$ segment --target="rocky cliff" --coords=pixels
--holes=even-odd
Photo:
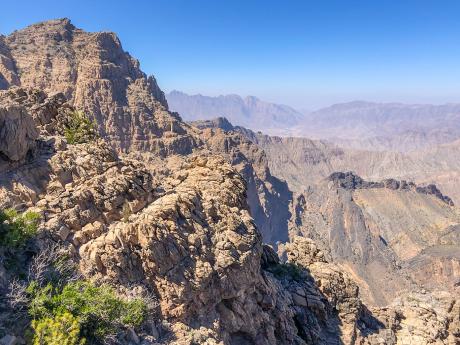
[[[102,286],[111,286],[124,298],[148,296],[149,302],[140,323],[124,319],[103,342],[118,344],[400,344],[411,342],[423,344],[455,344],[460,336],[458,299],[448,293],[413,292],[384,308],[367,308],[361,301],[358,285],[345,266],[338,266],[330,252],[321,247],[325,243],[287,233],[292,195],[286,183],[272,176],[265,152],[241,133],[213,128],[201,129],[185,124],[178,115],[168,111],[163,95],[152,78],[147,77],[138,69],[138,63],[123,51],[117,37],[109,33],[87,33],[72,26],[69,20],[63,19],[38,24],[1,39],[0,82],[5,91],[0,91],[0,209],[36,212],[38,231],[25,247],[7,247],[0,241],[1,343],[24,343],[32,325],[37,335],[40,329],[35,322],[30,323],[34,311],[49,307],[44,301],[62,287],[52,284],[61,267],[44,276],[43,272],[69,261],[77,272],[66,281],[83,280]],[[95,121],[99,135],[89,137],[82,142],[72,142],[67,134],[76,110],[81,110]],[[2,219],[0,235],[30,224],[18,221]],[[66,254],[58,260],[46,261],[47,249],[57,245]],[[262,244],[262,235],[272,242],[289,242],[280,246],[284,259],[280,259],[272,248]],[[43,286],[45,293],[30,306],[30,297],[41,283],[37,277],[51,284]],[[436,242],[442,246],[455,240],[455,232],[447,231]],[[435,196],[417,193],[429,198],[447,213],[449,205]],[[60,306],[77,318],[79,308]],[[86,336],[90,330],[81,328],[76,336]],[[422,250],[420,260],[431,254]],[[54,296],[53,303],[60,303],[61,299]]]
[[[138,149],[155,151],[164,154],[168,152],[181,153],[189,153],[193,145],[192,140],[178,117],[167,111],[167,103],[153,76],[148,77],[139,69],[139,62],[124,51],[116,35],[108,32],[88,33],[74,27],[68,19],[60,19],[34,25],[3,38],[0,44],[2,55],[2,70],[4,70],[4,86],[18,85],[40,89],[50,94],[61,91],[73,106],[83,111],[96,120],[99,130],[118,150],[125,151]]]
[[[343,265],[357,280],[361,288],[361,294],[368,302],[384,305],[388,304],[402,291],[421,285],[427,288],[442,288],[458,293],[456,286],[459,277],[457,269],[459,263],[458,256],[453,253],[460,249],[458,240],[451,236],[460,220],[458,210],[437,194],[425,194],[414,186],[401,188],[394,180],[378,183],[364,181],[356,175],[348,174],[334,174],[330,179],[316,185],[298,196],[293,206],[295,215],[292,220],[291,235],[301,235],[315,239],[324,251],[329,252],[334,261]]]

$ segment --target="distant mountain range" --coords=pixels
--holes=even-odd
[[[179,91],[173,91],[166,95],[170,109],[179,113],[185,121],[207,120],[220,116],[225,117],[233,124],[271,135],[305,137],[316,139],[324,139],[346,148],[362,149],[380,151],[396,151],[405,152],[421,149],[454,141],[460,137],[460,104],[432,105],[428,104],[376,103],[359,101],[337,104],[308,113],[304,113],[288,106],[265,102],[252,96],[244,98],[237,95],[230,95],[214,97],[199,95],[191,96]]]
[[[288,106],[262,101],[253,96],[243,97],[236,95],[228,95],[213,97],[199,95],[191,95],[178,91],[172,91],[166,95],[170,110],[179,113],[185,121],[206,120],[212,119],[218,117],[224,117],[234,124],[255,130],[262,130],[266,132],[276,131],[277,135],[283,131],[302,124],[304,117],[302,113]]]
[[[293,129],[293,133],[302,136],[320,139],[327,139],[343,146],[362,149],[385,150],[408,151],[445,143],[457,139],[460,135],[460,104],[432,105],[428,104],[416,105],[396,103],[376,103],[356,101],[342,104],[337,104],[318,110],[307,115],[302,124]]]

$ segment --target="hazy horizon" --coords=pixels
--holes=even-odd
[[[182,90],[175,89],[167,90],[163,89],[166,95],[172,92],[180,92],[185,94],[189,96],[199,96],[215,98],[221,97],[232,96],[238,96],[243,99],[247,97],[255,97],[261,101],[281,105],[288,106],[300,112],[311,112],[323,109],[334,105],[351,103],[358,102],[381,104],[400,104],[409,106],[414,105],[430,105],[439,106],[453,104],[460,104],[460,100],[456,102],[441,102],[437,103],[433,102],[415,102],[393,101],[377,101],[369,99],[351,99],[337,102],[333,103],[325,103],[322,105],[316,107],[306,108],[299,108],[285,102],[279,102],[268,99],[262,98],[256,95],[245,95],[234,93],[223,94],[219,93],[213,94],[205,94],[201,92],[191,93],[186,92]]]
[[[206,0],[189,1],[177,0],[138,1],[126,3],[80,1],[76,3],[44,0],[40,2],[26,1],[5,3],[0,14],[0,33],[6,34],[34,23],[54,18],[69,17],[76,26],[88,31],[112,31],[117,33],[126,51],[139,60],[144,72],[155,75],[161,88],[167,92],[174,89],[190,94],[216,95],[223,94],[253,95],[266,101],[288,105],[297,109],[316,109],[333,104],[359,100],[375,102],[396,102],[412,104],[439,104],[460,102],[460,70],[457,65],[460,58],[460,23],[457,19],[460,3],[453,1],[410,1],[398,2],[336,1],[314,2],[294,1],[287,3],[272,1],[235,1],[223,3]]]

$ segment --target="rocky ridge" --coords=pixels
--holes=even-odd
[[[454,253],[459,244],[454,235],[459,221],[458,214],[450,198],[442,194],[434,184],[418,185],[410,181],[387,178],[378,182],[368,181],[353,172],[337,172],[325,175],[334,168],[336,158],[339,169],[345,154],[344,150],[331,148],[327,143],[305,139],[270,137],[233,125],[231,130],[241,134],[265,150],[269,168],[274,174],[287,180],[289,188],[293,191],[289,212],[289,238],[299,235],[313,238],[334,261],[342,264],[344,268],[354,276],[361,289],[361,294],[365,301],[372,304],[386,305],[400,292],[421,284],[429,289],[446,288],[455,291],[455,285],[459,277],[457,268],[458,258]],[[230,125],[221,120],[214,122],[210,121],[199,123],[203,127],[215,127],[225,123],[226,129]],[[299,181],[305,181],[303,186],[299,186]]]
[[[436,185],[432,184],[424,186],[418,186],[414,183],[403,180],[399,181],[394,179],[386,179],[380,182],[365,181],[360,177],[352,172],[335,172],[328,177],[328,180],[332,182],[336,188],[337,187],[352,190],[359,189],[382,188],[387,188],[393,190],[411,190],[421,194],[432,195],[436,197],[451,206],[455,206],[453,202],[448,196],[443,195]]]

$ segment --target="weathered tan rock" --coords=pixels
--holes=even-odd
[[[9,48],[5,42],[5,37],[2,35],[0,35],[0,90],[6,89],[10,87],[15,85],[19,85],[19,79],[17,73],[16,67]]]
[[[115,34],[107,32],[88,33],[74,27],[68,19],[59,19],[33,25],[3,38],[3,47],[13,61],[20,80],[15,84],[24,87],[38,88],[50,94],[62,92],[74,107],[83,111],[96,121],[101,135],[107,138],[114,147],[121,151],[136,150],[154,151],[163,155],[170,153],[190,153],[194,145],[193,138],[187,134],[186,126],[181,122],[179,117],[168,112],[165,97],[152,76],[148,77],[139,69],[139,62],[123,51],[121,44]]]
[[[27,111],[26,109],[6,99],[0,94],[0,153],[3,159],[14,162],[21,161],[25,159],[28,153],[35,149],[36,145],[36,139],[38,139],[38,133],[33,119]]]
[[[96,276],[123,284],[144,284],[154,288],[160,295],[162,314],[174,322],[174,331],[180,338],[179,344],[190,344],[205,335],[206,341],[233,343],[241,338],[268,344],[302,342],[296,336],[292,320],[286,320],[289,310],[276,310],[273,297],[267,296],[268,291],[275,296],[277,287],[276,282],[264,281],[260,273],[261,240],[247,209],[244,180],[220,158],[209,157],[187,160],[182,163],[182,176],[186,176],[168,192],[137,214],[132,216],[129,223],[119,222],[112,224],[104,234],[79,247],[82,271],[89,275]],[[284,331],[278,331],[277,322],[289,323],[283,327]],[[203,327],[201,331],[191,332],[190,328]],[[254,313],[261,316],[254,319]]]

